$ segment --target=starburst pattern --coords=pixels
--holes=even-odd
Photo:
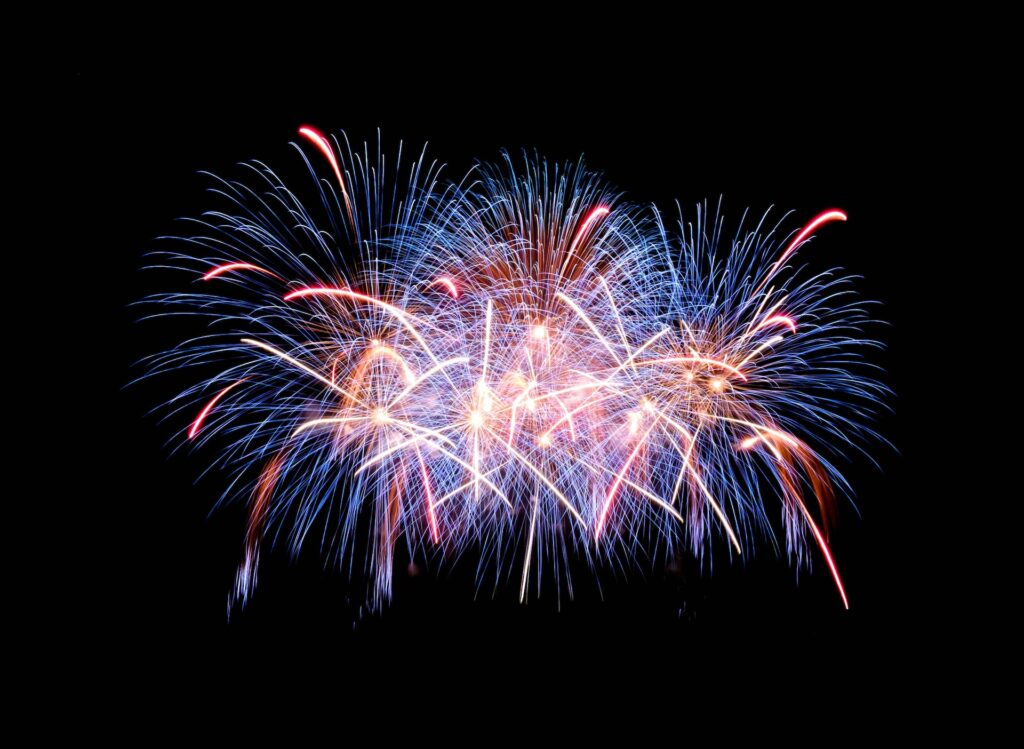
[[[534,156],[478,167],[459,182],[446,182],[424,156],[391,167],[378,143],[374,155],[303,126],[298,149],[315,181],[306,204],[263,163],[249,163],[244,181],[217,180],[215,191],[227,209],[205,214],[158,264],[191,274],[193,289],[151,297],[155,315],[187,314],[209,323],[203,334],[149,360],[149,374],[195,369],[197,383],[172,401],[169,419],[188,412],[182,436],[233,477],[224,496],[248,502],[249,524],[234,596],[244,601],[252,593],[262,545],[283,539],[296,551],[314,535],[323,552],[344,561],[364,547],[377,605],[390,598],[396,544],[406,543],[413,554],[452,559],[473,548],[481,569],[517,570],[520,598],[526,599],[531,578],[539,588],[545,561],[555,577],[568,574],[568,558],[621,563],[685,549],[703,557],[719,541],[723,552],[737,557],[761,539],[784,536],[787,552],[799,565],[817,548],[846,606],[847,596],[826,539],[835,515],[835,489],[848,490],[831,459],[874,442],[870,419],[886,390],[872,375],[863,353],[878,345],[863,333],[871,318],[852,292],[851,279],[836,270],[814,273],[794,265],[795,254],[818,229],[847,215],[827,210],[793,232],[788,215],[762,219],[723,242],[723,220],[699,206],[693,221],[667,226],[659,210],[630,204],[581,164],[552,165]]]

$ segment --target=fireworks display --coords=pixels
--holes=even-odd
[[[302,127],[296,145],[312,176],[307,185],[287,186],[263,163],[246,164],[246,178],[214,184],[222,210],[206,213],[153,264],[186,274],[179,290],[147,299],[152,316],[188,315],[204,324],[201,334],[147,360],[147,375],[191,372],[194,385],[171,401],[167,412],[185,444],[205,451],[226,478],[224,498],[247,501],[249,521],[233,598],[245,602],[254,589],[262,546],[312,546],[344,566],[354,561],[368,571],[375,606],[390,599],[396,547],[405,544],[411,558],[463,561],[516,586],[523,601],[547,579],[571,590],[570,565],[621,567],[683,552],[738,558],[759,543],[783,544],[796,565],[822,560],[845,606],[848,598],[827,541],[837,494],[849,491],[833,460],[872,443],[871,415],[887,389],[873,378],[864,354],[878,345],[863,332],[872,319],[852,291],[851,278],[835,270],[815,273],[796,264],[797,253],[817,232],[847,216],[834,208],[802,223],[790,216],[743,217],[734,239],[723,239],[723,219],[699,206],[693,218],[668,221],[657,209],[632,204],[580,164],[553,165],[532,156],[479,165],[459,181],[448,181],[422,152],[413,160]]]

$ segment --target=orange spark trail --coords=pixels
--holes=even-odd
[[[439,543],[440,539],[439,531],[434,510],[433,494],[428,470],[420,450],[417,446],[416,453],[421,468],[424,484],[426,506],[428,523],[432,539],[435,544]]]
[[[202,280],[207,281],[218,277],[223,274],[236,271],[246,270],[250,270],[270,275],[281,280],[281,277],[271,271],[250,263],[234,262],[215,267],[208,272],[203,276]]]
[[[382,301],[372,296],[367,295],[344,288],[332,287],[306,287],[288,293],[283,297],[283,301],[290,301],[311,296],[323,295],[328,296],[339,296],[363,301],[380,306],[401,318],[410,317],[409,313],[400,308]]]

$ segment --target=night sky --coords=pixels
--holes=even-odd
[[[906,215],[912,125],[892,105],[901,100],[895,83],[828,58],[743,80],[697,71],[626,77],[577,68],[547,75],[473,67],[463,73],[386,80],[384,72],[311,76],[227,66],[141,75],[121,68],[83,65],[69,76],[68,136],[75,140],[84,212],[77,269],[100,291],[104,336],[88,361],[99,397],[82,406],[101,420],[104,445],[88,444],[95,483],[104,487],[91,513],[105,529],[91,544],[90,557],[100,562],[82,604],[114,650],[130,653],[129,661],[173,663],[180,657],[222,662],[257,654],[269,663],[344,664],[363,673],[384,664],[412,675],[455,663],[478,669],[486,661],[560,672],[571,665],[671,672],[744,654],[773,653],[777,668],[819,658],[841,672],[900,657],[915,647],[922,564],[906,538],[922,498],[915,479],[914,417],[924,400],[912,384],[914,311],[923,293]],[[288,144],[306,123],[362,141],[382,130],[385,143],[429,148],[453,176],[505,149],[529,148],[557,161],[585,156],[587,163],[638,202],[652,201],[668,210],[722,197],[727,231],[736,228],[743,210],[794,209],[793,227],[827,207],[841,207],[850,221],[828,228],[804,259],[819,270],[838,265],[863,278],[856,288],[888,325],[873,331],[888,347],[874,356],[895,396],[876,426],[894,447],[875,445],[876,466],[857,454],[841,467],[854,489],[856,506],[843,499],[832,545],[850,596],[852,610],[844,612],[826,567],[814,549],[814,570],[796,570],[767,544],[732,564],[718,543],[712,570],[687,557],[602,578],[599,590],[581,565],[573,601],[550,588],[524,606],[517,604],[517,584],[476,586],[472,560],[445,569],[398,564],[393,604],[377,615],[364,610],[365,590],[323,562],[313,546],[294,561],[283,551],[264,554],[257,593],[247,609],[227,620],[225,605],[242,548],[245,515],[242,503],[209,513],[224,487],[224,476],[198,477],[207,465],[202,451],[171,453],[178,423],[163,424],[150,411],[184,385],[173,377],[126,388],[141,371],[133,362],[173,341],[173,329],[137,323],[131,303],[174,282],[165,275],[139,272],[156,236],[181,231],[174,219],[195,215],[212,205],[200,170],[236,176],[235,164],[256,157],[288,175],[301,166]]]

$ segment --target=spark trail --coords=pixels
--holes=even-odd
[[[411,554],[446,559],[486,549],[495,575],[517,564],[523,601],[531,579],[567,574],[566,550],[596,571],[607,561],[636,560],[641,546],[677,553],[740,555],[762,538],[783,535],[791,558],[807,564],[815,550],[830,572],[844,606],[849,600],[828,541],[837,492],[847,489],[832,460],[877,441],[868,421],[888,390],[871,375],[868,307],[851,293],[851,279],[836,270],[812,274],[792,263],[812,234],[848,217],[835,208],[795,226],[787,214],[771,226],[768,214],[729,243],[721,242],[722,221],[699,205],[694,219],[669,230],[658,210],[630,204],[581,164],[554,166],[534,157],[477,167],[473,180],[447,182],[425,156],[391,165],[379,146],[356,149],[305,125],[298,145],[313,176],[306,203],[267,166],[253,162],[248,181],[217,180],[216,192],[228,206],[198,218],[186,247],[161,253],[160,268],[178,268],[199,285],[147,299],[156,315],[192,315],[206,326],[203,332],[148,360],[150,374],[195,372],[195,383],[171,402],[171,415],[186,414],[184,437],[234,476],[227,497],[247,500],[250,520],[234,596],[244,602],[253,590],[262,545],[284,538],[296,552],[314,534],[340,561],[360,553],[378,606],[390,598],[396,547],[403,543]]]

